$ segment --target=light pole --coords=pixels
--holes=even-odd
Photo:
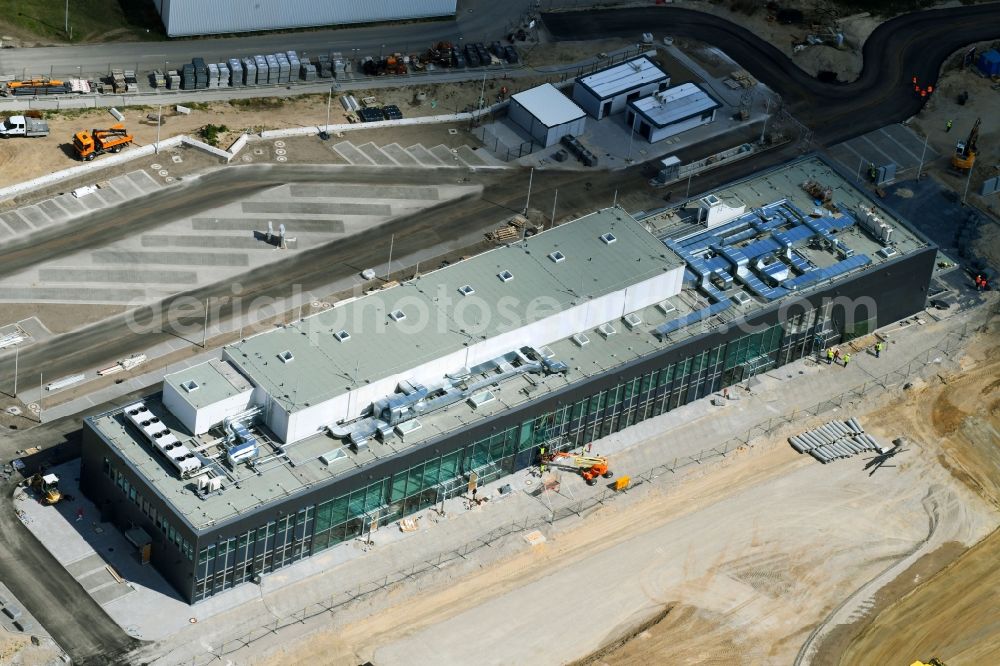
[[[383,53],[385,46],[385,44],[381,44],[380,47],[380,59],[381,61],[383,57]]]
[[[760,138],[759,142],[762,146],[764,144],[764,140],[766,128],[769,112],[769,97],[765,97],[765,101],[766,105],[765,114]]]
[[[918,182],[921,176],[923,163],[925,158],[928,141],[928,136],[925,136],[925,139],[923,147],[917,174],[916,179]]]
[[[332,92],[333,90],[332,87],[328,93],[328,98],[327,111],[325,132],[329,133],[330,125],[331,106],[332,98]]]
[[[635,120],[634,118],[630,128],[630,135],[627,154],[626,158],[626,162],[631,163],[631,152],[633,143],[635,124]]]
[[[66,0],[65,5],[65,24],[64,29],[67,35],[69,34],[68,12],[69,6],[69,0]]]
[[[961,203],[964,207],[966,204],[966,199],[969,188],[971,182],[971,178],[973,170],[973,166],[970,166],[969,171],[964,190]]]
[[[18,369],[19,345],[15,347],[15,355],[14,378],[13,397],[16,398],[17,391]]]
[[[157,134],[156,139],[155,154],[158,154],[159,150],[160,136],[160,129],[162,125],[162,104],[158,106],[157,123]]]

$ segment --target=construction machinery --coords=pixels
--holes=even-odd
[[[981,119],[977,119],[967,138],[963,141],[958,142],[951,162],[954,169],[962,171],[967,171],[973,168],[976,159],[977,151],[977,142],[981,123]]]
[[[52,505],[58,502],[63,498],[58,488],[59,478],[54,474],[45,474],[35,473],[29,480],[30,487],[36,491],[40,496],[42,503],[48,505]]]
[[[581,455],[565,452],[543,453],[541,459],[543,463],[547,463],[555,467],[567,467],[577,470],[581,475],[588,485],[595,485],[598,481],[598,477],[610,478],[614,475],[609,469],[608,458],[601,456],[591,456]],[[563,460],[567,462],[558,462]]]
[[[29,79],[8,81],[5,85],[0,84],[0,95],[7,96],[39,96],[78,93],[82,94],[91,92],[90,82],[82,79],[71,79],[64,81],[40,77]]]
[[[117,153],[132,143],[134,139],[133,135],[129,134],[123,124],[119,123],[107,129],[97,129],[75,133],[73,140],[73,144],[79,159],[86,161],[92,160],[98,155],[108,152]]]

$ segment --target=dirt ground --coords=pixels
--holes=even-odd
[[[1000,589],[1000,568],[995,567],[1000,554],[1000,530],[995,532],[932,576],[910,577],[901,593],[868,623],[863,623],[851,634],[822,647],[828,657],[823,663],[838,664],[907,662],[937,656],[950,666],[1000,663],[1000,604],[995,593]],[[1000,507],[1000,361],[999,326],[994,322],[989,342],[972,350],[978,358],[965,374],[949,378],[943,385],[918,389],[903,404],[882,414],[883,423],[904,423],[907,431],[922,439],[933,438],[941,443],[938,461],[959,481],[995,506]]]
[[[814,664],[874,664],[907,663],[936,656],[949,665],[1000,663],[1000,604],[995,597],[1000,585],[1000,570],[994,565],[1000,554],[1000,532],[995,532],[968,551],[952,541],[925,556],[880,592],[867,619],[839,628],[821,646]],[[992,327],[968,353],[967,371],[936,385],[920,384],[899,401],[864,417],[865,427],[873,432],[883,428],[905,432],[909,438],[925,443],[938,442],[937,460],[955,479],[1000,509],[1000,366],[999,320]],[[689,659],[708,664],[749,663],[733,648],[734,634],[724,621],[694,607],[673,608],[660,622],[631,635],[616,649],[596,655],[580,664],[652,664],[669,655],[681,664]]]
[[[60,662],[59,652],[48,645],[32,645],[29,635],[19,634],[5,634],[0,635],[0,663],[9,666],[41,666]]]
[[[228,130],[218,133],[217,144],[226,149],[242,132],[258,133],[262,130],[325,124],[327,116],[327,98],[324,94],[305,96],[264,98],[186,105],[192,109],[190,115],[178,114],[172,105],[164,107],[164,121],[160,133],[161,140],[184,133],[199,139],[199,131],[207,125],[225,126]],[[73,155],[71,144],[73,134],[84,129],[109,126],[116,122],[104,108],[46,113],[46,119],[51,129],[48,137],[11,139],[0,142],[0,187],[80,164]],[[396,104],[406,117],[450,114],[475,104],[483,87],[483,80],[452,83],[433,83],[428,85],[349,92],[359,100],[372,95],[380,105]],[[126,117],[126,127],[134,134],[136,145],[154,144],[157,137],[156,122],[147,120],[147,115],[157,113],[156,107],[142,106],[119,108]],[[502,72],[497,72],[485,82],[485,96],[492,104],[505,86],[508,96],[547,81],[549,76],[543,75],[504,79]],[[339,100],[336,96],[331,103],[330,123],[337,124],[349,122]],[[426,94],[426,101],[417,104],[414,98],[421,92]]]
[[[1000,131],[995,120],[996,110],[1000,104],[1000,86],[979,74],[975,67],[961,69],[958,65],[962,53],[956,53],[944,66],[936,90],[912,123],[928,140],[941,157],[929,166],[934,175],[961,194],[965,188],[967,176],[951,170],[950,161],[957,142],[966,139],[977,119],[982,119],[978,143],[979,150],[968,191],[970,200],[1000,216],[1000,200],[996,194],[985,198],[979,196],[983,181],[988,178],[1000,175]],[[981,238],[979,251],[990,258],[991,265],[1000,266],[1000,240],[995,232],[992,237]],[[958,104],[958,97],[963,91],[970,95],[965,105]],[[994,43],[983,43],[975,45],[979,52],[986,50]],[[947,131],[947,123],[950,119],[953,124],[951,131]]]
[[[773,14],[764,7],[764,3],[736,2],[719,3],[682,0],[675,5],[715,14],[744,27],[767,41],[780,50],[805,71],[814,76],[821,71],[837,72],[838,81],[853,81],[860,73],[862,65],[861,49],[868,36],[882,20],[872,16],[866,12],[849,15],[837,10],[831,3],[820,0],[809,0],[802,2],[780,3],[782,7],[798,7],[811,23],[807,25],[784,25],[777,22]],[[807,46],[803,49],[795,50],[795,44],[803,43],[808,34],[829,35],[831,30],[843,32],[844,40],[841,47],[823,44]],[[745,6],[750,12],[732,10],[737,6]]]
[[[445,590],[431,590],[361,620],[333,629],[257,663],[272,665],[313,663],[324,657],[338,663],[402,663],[405,654],[420,662],[423,644],[435,645],[445,661],[467,633],[509,612],[507,631],[520,636],[511,653],[519,655],[548,644],[550,651],[534,653],[544,663],[567,661],[564,656],[593,645],[578,664],[733,663],[790,663],[811,628],[864,583],[880,574],[926,537],[928,550],[887,588],[892,596],[860,608],[861,618],[871,617],[914,587],[970,585],[982,579],[984,569],[954,559],[996,526],[1000,452],[996,447],[1000,413],[998,323],[961,359],[964,372],[915,384],[898,398],[858,415],[867,430],[886,441],[904,432],[912,442],[910,454],[874,477],[837,465],[820,466],[790,451],[785,440],[776,439],[708,468],[699,468],[663,495],[658,492],[626,506],[611,505],[543,544],[456,580]],[[907,663],[936,653],[950,663],[990,663],[1000,636],[991,585],[983,585],[972,603],[956,603],[962,593],[953,589],[929,605],[907,611],[921,622],[901,624],[888,614],[900,604],[936,597],[933,589],[919,597],[910,595],[877,616],[870,642],[894,632],[893,649],[879,647],[881,659],[842,658],[838,663]],[[565,635],[546,638],[543,627],[571,609],[573,619],[561,622]],[[602,612],[622,618],[617,626],[607,627],[596,621]],[[815,663],[828,663],[826,654],[840,655],[845,636]],[[921,516],[933,494],[942,512]],[[951,562],[961,582],[936,573]],[[490,655],[486,663],[510,663],[511,655]],[[984,564],[992,555],[968,560]],[[936,525],[927,536],[927,517]]]

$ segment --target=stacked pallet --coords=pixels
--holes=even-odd
[[[831,421],[819,427],[790,438],[790,445],[800,453],[807,453],[824,464],[840,458],[848,458],[866,452],[886,453],[891,448],[879,444],[873,437],[866,433],[856,419],[852,418],[846,421]]]

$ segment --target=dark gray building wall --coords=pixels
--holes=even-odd
[[[152,538],[151,563],[185,599],[190,601],[193,584],[193,561],[197,551],[197,537],[194,531],[164,498],[160,496],[104,438],[91,424],[90,419],[84,419],[81,441],[81,468],[80,489],[98,508],[102,521],[108,521],[123,530],[136,526],[145,530]],[[138,558],[138,551],[130,555]]]

